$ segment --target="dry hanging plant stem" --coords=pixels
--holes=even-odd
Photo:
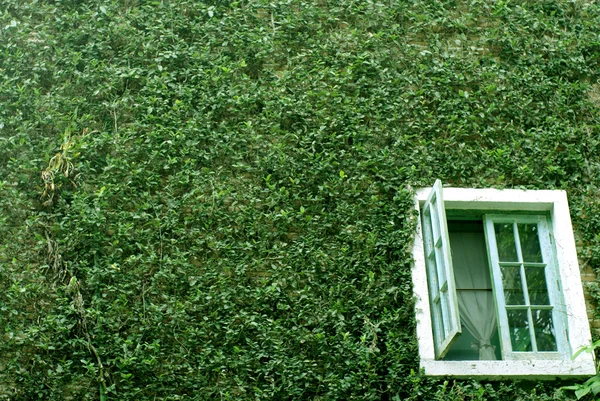
[[[41,197],[45,206],[50,206],[53,202],[56,189],[55,178],[57,174],[62,174],[65,178],[73,177],[74,167],[71,154],[78,138],[83,137],[95,132],[85,128],[80,136],[71,136],[70,131],[65,132],[62,143],[60,146],[60,150],[49,160],[48,165],[41,173],[41,178],[44,184],[43,191]],[[75,186],[75,182],[71,179],[71,183]]]

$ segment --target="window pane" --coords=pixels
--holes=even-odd
[[[532,310],[536,340],[538,351],[557,351],[556,341],[552,319],[552,310],[548,309],[541,310],[541,309],[536,310]]]
[[[545,268],[537,266],[536,267],[526,266],[525,268],[528,291],[531,305],[550,305],[545,274]]]
[[[446,275],[446,270],[442,267],[445,265],[442,252],[439,249],[435,251],[436,270],[437,274],[437,280],[439,284],[440,289],[446,284],[447,280]]]
[[[436,213],[429,213],[433,204],[427,210],[425,218],[427,219],[426,226],[428,238],[432,238],[430,253],[427,255],[428,259],[428,266],[431,266],[431,271],[437,273],[436,281],[441,287],[446,281],[444,265],[442,250],[441,251],[442,241],[438,230],[434,229],[439,223]]]
[[[507,314],[512,347],[512,350],[518,352],[531,352],[532,348],[529,327],[528,314],[526,309],[507,309]]]
[[[499,260],[502,262],[513,262],[518,261],[517,256],[515,245],[515,241],[513,227],[513,223],[494,223],[495,229],[498,252]]]
[[[523,295],[520,271],[520,267],[516,266],[501,266],[502,279],[504,291],[505,301],[506,305],[524,305],[525,303],[524,295]]]
[[[440,223],[438,213],[435,197],[430,205],[430,214],[432,234],[432,238],[434,242],[434,245],[439,242],[440,238]]]
[[[538,235],[537,224],[519,224],[518,226],[523,258],[524,262],[535,262],[539,263],[543,262],[541,252],[539,240]]]
[[[441,292],[440,295],[440,300],[442,312],[442,321],[444,329],[443,332],[445,337],[449,335],[452,329],[452,328],[449,321],[450,317],[448,312],[449,310],[448,292]]]
[[[439,334],[443,336],[444,336],[447,329],[444,325],[444,322],[442,316],[442,310],[441,305],[438,298],[438,301],[433,303],[433,314],[434,324],[438,325]]]

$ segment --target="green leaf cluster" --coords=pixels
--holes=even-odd
[[[582,259],[593,270],[600,269],[600,74],[600,4],[587,0],[494,1],[247,0],[163,1],[136,0],[0,0],[0,400],[182,400],[516,400],[563,400],[558,383],[482,383],[425,378],[419,372],[413,309],[410,254],[415,225],[411,187],[430,186],[436,178],[459,187],[561,188],[568,191]]]

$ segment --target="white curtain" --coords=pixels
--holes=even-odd
[[[451,234],[451,247],[453,254],[453,261],[456,285],[458,290],[458,300],[461,322],[473,335],[479,343],[472,346],[479,351],[479,360],[496,360],[495,348],[490,342],[496,328],[496,314],[488,264],[485,241],[481,233],[460,232]]]

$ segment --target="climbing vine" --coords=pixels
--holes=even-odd
[[[162,1],[130,0],[80,1],[0,0],[0,377],[0,400],[180,400],[556,400],[571,397],[558,388],[574,383],[485,382],[426,378],[420,373],[414,323],[410,254],[415,225],[412,188],[430,186],[436,178],[458,187],[567,189],[581,259],[592,272],[600,268],[600,131],[599,40],[600,5],[591,1],[297,1]]]

